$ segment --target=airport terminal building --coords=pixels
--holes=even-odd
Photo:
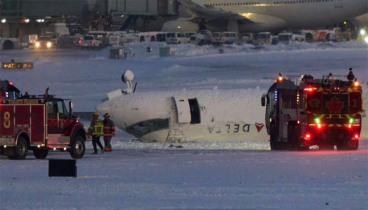
[[[0,0],[0,37],[7,38],[15,38],[22,39],[22,36],[32,34],[39,34],[45,32],[52,24],[61,22],[66,24],[71,32],[83,33],[83,30],[119,30],[136,29],[142,31],[159,29],[164,21],[163,20],[177,18],[179,5],[176,0],[77,0]],[[155,26],[155,22],[162,22],[160,26]]]

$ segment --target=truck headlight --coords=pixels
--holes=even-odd
[[[361,35],[365,35],[366,31],[363,29],[361,29],[360,32]]]
[[[40,47],[40,43],[38,42],[36,42],[35,46],[38,47]]]
[[[52,44],[50,43],[52,42],[48,42],[47,45],[48,48],[50,48]]]
[[[367,37],[364,39],[367,44],[368,44],[368,37]]]

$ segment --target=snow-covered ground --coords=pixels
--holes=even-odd
[[[78,178],[47,178],[48,160],[35,160],[30,153],[26,161],[12,161],[0,156],[0,209],[368,209],[368,183],[368,117],[364,117],[359,151],[345,152],[332,151],[288,152],[277,152],[269,151],[269,144],[249,144],[242,142],[213,142],[184,144],[182,148],[173,148],[168,144],[147,144],[138,142],[123,131],[119,131],[113,141],[114,152],[95,156],[88,154],[78,162]],[[124,60],[108,60],[109,48],[100,51],[88,50],[40,50],[0,51],[0,62],[9,62],[12,58],[17,62],[34,62],[34,69],[25,71],[13,70],[0,70],[0,78],[12,81],[18,88],[31,94],[42,94],[46,88],[50,87],[49,93],[74,100],[74,111],[94,111],[94,107],[111,91],[126,88],[120,79],[122,73],[129,69],[134,72],[137,92],[199,90],[215,90],[222,91],[234,96],[240,91],[248,93],[246,101],[250,103],[249,116],[254,119],[263,119],[265,109],[260,106],[260,96],[270,87],[280,71],[283,75],[310,74],[318,78],[331,73],[338,75],[347,75],[350,67],[362,85],[364,93],[364,108],[368,108],[368,48],[366,43],[356,42],[314,44],[304,43],[286,46],[280,45],[254,49],[252,45],[214,47],[210,46],[197,47],[189,44],[172,46],[173,57],[159,58],[158,48],[166,44],[130,44],[126,47],[136,54],[131,58]],[[71,158],[68,154],[52,152],[48,158]],[[152,47],[152,52],[146,53],[147,46]],[[218,49],[223,49],[224,53],[220,54]],[[87,148],[92,148],[88,141]]]

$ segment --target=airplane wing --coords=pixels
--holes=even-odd
[[[191,0],[179,0],[179,2],[183,4],[188,9],[198,16],[198,17],[206,19],[207,22],[213,20],[221,18],[221,19],[232,20],[250,20],[245,17],[235,13],[215,7],[202,5],[203,4],[196,3]],[[253,22],[252,20],[249,21]]]

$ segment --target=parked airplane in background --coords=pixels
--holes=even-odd
[[[368,12],[368,7],[367,0],[231,0],[178,0],[196,15],[189,19],[179,19],[175,21],[166,22],[162,27],[162,31],[191,31],[195,28],[199,29],[204,26],[209,30],[214,31],[229,31],[250,32],[273,31],[287,29],[301,29],[323,27],[331,26],[338,23],[351,19],[364,14]]]
[[[204,141],[233,141],[231,140],[248,141],[267,142],[269,138],[263,123],[257,123],[248,115],[254,111],[249,106],[253,103],[259,104],[253,101],[247,101],[246,91],[239,90],[235,93],[230,91],[210,90],[170,92],[159,92],[133,93],[131,81],[134,77],[133,73],[128,70],[123,76],[123,80],[128,84],[128,88],[123,91],[119,90],[108,93],[109,100],[101,104],[96,107],[97,112],[102,115],[107,112],[117,127],[124,130],[145,142],[181,142]]]

